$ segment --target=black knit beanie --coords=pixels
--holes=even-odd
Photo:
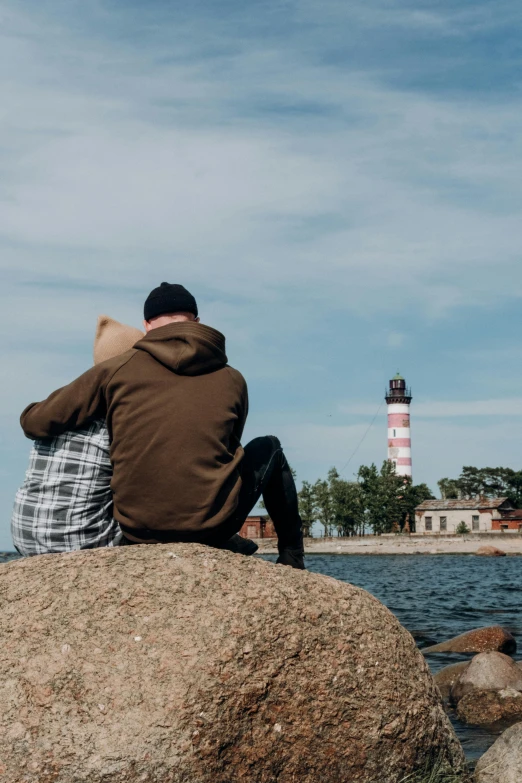
[[[144,317],[146,321],[165,314],[181,312],[188,312],[198,316],[198,310],[196,300],[184,286],[177,284],[171,284],[163,282],[160,286],[151,291],[145,302],[144,309]]]

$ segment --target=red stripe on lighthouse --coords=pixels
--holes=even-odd
[[[408,427],[410,426],[410,418],[409,414],[388,414],[388,426],[397,428]]]
[[[397,461],[397,465],[402,466],[411,466],[412,464],[412,459],[410,458],[398,458]]]
[[[411,448],[411,438],[394,438],[389,440],[389,447],[402,447]]]

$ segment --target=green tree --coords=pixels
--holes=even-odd
[[[486,478],[484,473],[475,467],[471,466],[464,466],[460,476],[457,481],[457,485],[460,491],[462,497],[470,499],[487,493]]]
[[[298,494],[299,510],[303,526],[303,534],[308,537],[312,535],[312,528],[316,518],[314,491],[310,483],[303,480],[301,489]]]
[[[410,532],[415,532],[415,511],[416,507],[426,500],[430,500],[435,499],[428,486],[424,483],[416,485],[412,484],[411,478],[406,478],[403,483],[403,489],[401,492],[401,516],[400,527],[401,531],[409,527]]]
[[[515,471],[510,469],[506,469],[507,484],[508,490],[508,496],[515,506],[518,508],[522,508],[522,471]]]
[[[361,466],[358,472],[358,476],[364,513],[364,527],[370,527],[375,534],[379,534],[385,531],[385,522],[383,510],[382,478],[379,473],[375,464],[368,466]]]
[[[456,534],[461,535],[469,534],[470,530],[466,524],[465,521],[461,521],[457,527],[456,530]]]
[[[339,536],[345,536],[354,535],[364,522],[364,509],[362,503],[362,498],[359,485],[355,482],[350,482],[341,478],[336,468],[331,468],[328,474],[328,481],[330,492],[332,506],[333,524]]]
[[[324,528],[324,536],[327,537],[331,535],[333,522],[333,507],[329,484],[327,481],[318,479],[313,486],[313,492],[315,517]]]
[[[475,471],[480,483],[480,494],[489,497],[500,497],[507,496],[517,508],[522,502],[522,471],[516,471],[512,469],[499,467],[495,468],[488,467],[479,469],[464,467],[459,481],[466,477],[467,473],[471,470]]]
[[[439,481],[438,485],[443,499],[458,498],[472,499],[479,496],[490,497],[506,497],[517,507],[522,507],[522,470],[516,471],[510,468],[492,467],[478,468],[474,466],[464,466],[459,477],[455,479],[444,478]]]
[[[364,535],[365,516],[365,512],[362,495],[359,482],[346,482],[345,492],[346,498],[345,502],[350,510],[347,527],[344,535]]]
[[[441,499],[457,499],[459,496],[459,489],[457,481],[452,479],[447,478],[443,478],[438,481],[438,485],[441,496]]]
[[[366,525],[371,528],[376,535],[404,530],[409,522],[410,529],[414,528],[415,508],[425,500],[434,498],[427,484],[412,485],[411,478],[397,475],[394,463],[385,459],[379,472],[375,465],[360,467],[358,475]]]
[[[408,479],[402,476],[397,476],[395,465],[391,460],[385,460],[380,471],[380,501],[382,510],[381,523],[376,533],[388,533],[400,530],[404,512],[404,497],[408,484]]]

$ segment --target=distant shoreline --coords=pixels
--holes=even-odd
[[[522,534],[492,534],[457,536],[388,535],[345,538],[305,538],[305,550],[306,554],[351,555],[472,555],[481,547],[487,545],[493,546],[503,551],[509,556],[522,556]],[[277,554],[277,538],[255,539],[259,547],[258,554]],[[0,563],[19,558],[16,552],[2,551],[0,555]]]
[[[475,554],[480,547],[487,545],[494,546],[509,555],[522,555],[522,536],[518,534],[486,534],[488,535],[463,537],[415,536],[371,536],[352,538],[305,539],[305,553],[310,554],[384,555],[412,555],[421,554],[434,555]],[[277,554],[277,539],[258,539],[259,550],[258,554]]]

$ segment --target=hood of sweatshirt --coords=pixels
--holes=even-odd
[[[200,323],[192,322],[176,322],[152,330],[134,345],[135,349],[149,353],[152,357],[177,374],[184,375],[198,375],[207,373],[224,367],[228,362],[225,350],[225,337],[218,331]]]

